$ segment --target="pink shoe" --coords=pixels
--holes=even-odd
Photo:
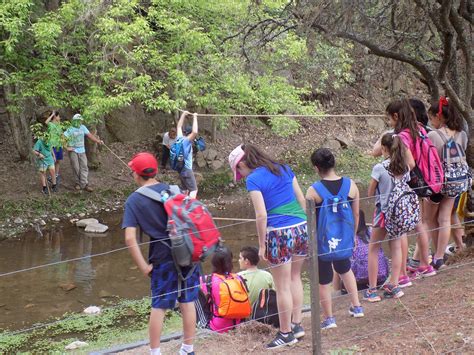
[[[426,277],[433,276],[437,274],[436,270],[430,265],[429,265],[425,267],[421,267],[421,265],[417,270],[415,274],[415,278],[421,278]]]
[[[401,289],[402,288],[408,287],[413,285],[410,278],[406,275],[403,275],[399,277],[398,285]]]

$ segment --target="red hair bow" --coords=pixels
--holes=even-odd
[[[441,96],[439,100],[439,104],[438,115],[442,115],[442,110],[443,106],[448,106],[449,104],[447,98],[443,96]]]

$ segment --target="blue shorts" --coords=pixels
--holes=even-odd
[[[183,303],[193,302],[198,299],[199,287],[199,267],[197,267],[189,278],[185,281],[181,281],[181,294],[178,298],[178,283],[179,277],[173,261],[168,261],[154,266],[151,275],[151,302],[152,308],[163,309],[173,309],[176,305],[176,301]],[[186,276],[189,269],[183,268],[183,275]]]
[[[56,161],[61,160],[63,160],[63,149],[62,147],[58,148],[53,147],[53,149],[56,159]]]

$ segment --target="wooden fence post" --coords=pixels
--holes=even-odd
[[[312,340],[312,351],[313,355],[318,355],[322,354],[321,349],[320,309],[319,288],[318,247],[317,246],[316,220],[315,207],[315,202],[312,200],[306,199],[307,213],[307,223],[309,242],[310,279],[311,310]]]

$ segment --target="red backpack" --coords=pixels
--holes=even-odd
[[[171,252],[176,266],[181,276],[184,280],[191,275],[199,262],[203,261],[215,251],[221,240],[220,233],[215,224],[210,213],[204,204],[181,193],[179,189],[176,185],[173,185],[159,193],[145,186],[143,186],[135,191],[153,200],[163,203],[168,217],[168,223],[167,227],[171,243]],[[181,268],[193,266],[185,278],[181,273]]]
[[[444,178],[443,167],[436,148],[428,137],[426,131],[423,127],[419,126],[418,136],[413,144],[414,150],[411,152],[415,161],[416,165],[410,172],[410,180],[408,183],[418,196],[423,197],[427,197],[440,192],[443,186]],[[399,133],[405,142],[413,140],[408,129],[406,129]]]

